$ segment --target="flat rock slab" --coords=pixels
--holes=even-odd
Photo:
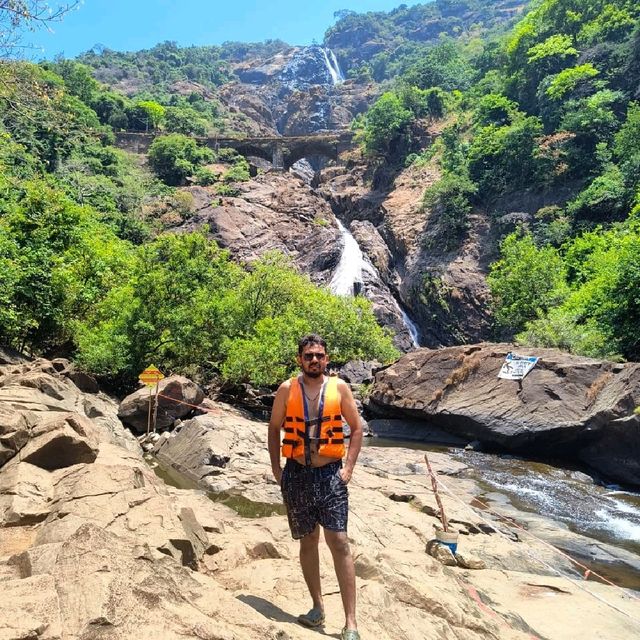
[[[55,580],[52,575],[38,575],[30,578],[6,581],[2,583],[2,598],[0,598],[0,640],[18,640],[34,638],[41,640],[59,640],[63,638],[61,618]]]

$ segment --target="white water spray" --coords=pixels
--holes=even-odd
[[[372,274],[376,274],[374,267],[365,259],[361,250],[356,240],[338,219],[337,224],[342,236],[343,245],[343,249],[340,260],[330,284],[330,289],[334,294],[346,296],[353,296],[355,292],[353,286],[357,287],[357,283],[362,284],[362,279],[363,271],[367,271]]]
[[[336,220],[339,229],[342,235],[343,249],[339,263],[330,283],[330,289],[335,295],[352,296],[363,286],[363,273],[366,272],[379,279],[379,275],[376,269],[364,256],[356,240],[340,221]],[[406,327],[411,337],[414,347],[419,347],[417,328],[392,295],[391,297],[394,305],[401,316]]]
[[[331,49],[322,48],[322,50],[325,61],[326,66],[331,76],[332,80],[332,84],[335,85],[342,83],[344,81],[344,77],[339,66],[337,59],[334,53]]]

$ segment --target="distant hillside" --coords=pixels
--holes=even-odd
[[[210,89],[225,83],[234,77],[229,63],[240,62],[248,58],[266,58],[291,47],[281,40],[268,40],[261,43],[226,42],[219,46],[202,46],[180,47],[174,42],[168,41],[158,44],[150,49],[133,52],[120,52],[101,47],[97,47],[78,57],[78,61],[91,67],[97,80],[117,89],[128,96],[148,91],[155,93],[167,90],[177,82],[183,81],[196,82]]]
[[[466,60],[484,50],[487,39],[505,34],[524,7],[522,0],[439,0],[409,7],[402,5],[390,12],[355,13],[350,11],[337,12],[337,23],[328,29],[324,44],[307,47],[293,46],[277,39],[258,43],[226,42],[219,46],[181,47],[171,40],[138,52],[119,52],[97,47],[77,58],[101,84],[133,101],[132,105],[121,105],[106,122],[119,128],[148,129],[149,118],[135,117],[136,104],[152,101],[168,109],[164,130],[185,133],[210,133],[264,135],[282,134],[291,135],[348,127],[353,118],[364,111],[382,91],[380,83],[410,71],[444,40],[451,46],[443,62],[455,83],[436,83],[444,89],[466,89],[474,78]],[[336,87],[326,66],[328,58],[322,47],[334,50],[348,82]],[[65,76],[60,66],[53,65],[53,70]]]
[[[436,0],[426,4],[419,4],[409,7],[404,4],[389,12],[356,13],[348,10],[337,12],[338,22],[326,32],[324,43],[335,52],[342,67],[352,77],[370,77],[377,81],[395,76],[417,61],[425,51],[446,36],[468,42],[505,32],[522,13],[528,3],[521,0]]]
[[[426,4],[402,5],[390,12],[355,13],[347,10],[335,13],[338,21],[326,31],[324,45],[334,50],[344,71],[357,81],[379,81],[396,75],[418,60],[426,49],[438,43],[444,35],[469,43],[496,33],[505,33],[527,4],[521,0],[437,0]],[[267,61],[278,53],[291,51],[292,46],[280,40],[268,40],[261,43],[226,42],[219,46],[203,46],[181,47],[170,41],[161,43],[150,49],[133,52],[120,52],[98,47],[78,57],[78,61],[91,67],[97,80],[129,96],[150,93],[156,97],[163,93],[172,93],[176,83],[194,82],[211,90],[235,79],[234,68],[240,63],[251,61]]]

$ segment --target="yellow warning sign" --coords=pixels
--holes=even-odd
[[[165,377],[160,370],[153,365],[151,365],[144,370],[139,376],[138,380],[147,386],[153,386],[163,379]]]

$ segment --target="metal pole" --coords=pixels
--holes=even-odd
[[[146,434],[148,439],[148,437],[150,432],[151,416],[152,393],[152,389],[150,386],[149,389],[149,397],[148,412],[148,416],[147,432]]]
[[[158,404],[159,384],[159,380],[156,384],[156,389],[155,400],[153,418],[153,432],[155,433],[156,431],[157,415]]]

